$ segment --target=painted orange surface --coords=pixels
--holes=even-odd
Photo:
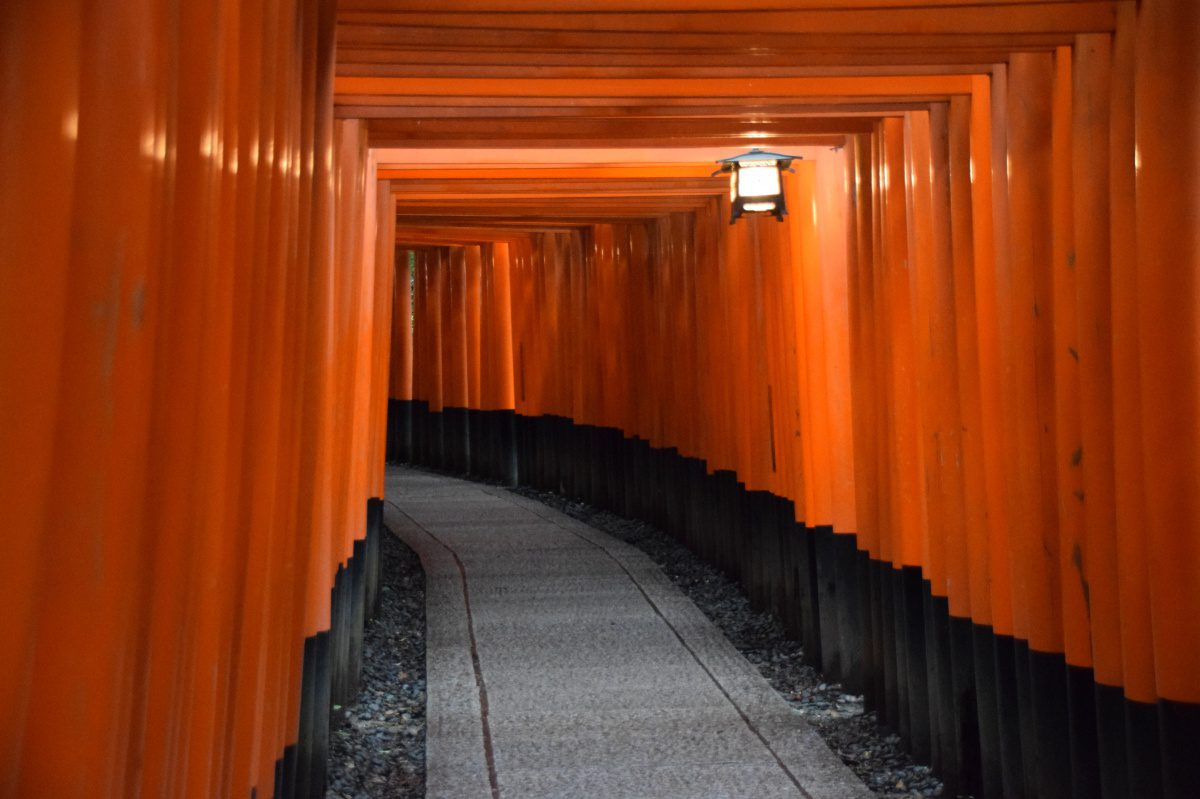
[[[297,742],[305,639],[331,628],[330,590],[366,527],[366,500],[381,497],[388,399],[561,417],[622,431],[793,501],[799,522],[832,528],[890,567],[915,566],[954,615],[1064,658],[1137,702],[1200,702],[1200,361],[1197,307],[1200,215],[1200,6],[1186,0],[762,2],[749,9],[722,0],[633,2],[230,0],[208,3],[0,3],[0,505],[5,513],[0,673],[0,797],[267,795],[284,748]],[[727,183],[685,153],[745,146],[802,147],[805,157],[786,178],[787,222],[751,216],[730,227]]]
[[[332,29],[317,22],[332,6],[314,1],[265,6],[224,2],[172,10],[164,3],[146,2],[112,6],[8,4],[0,14],[5,107],[12,111],[2,129],[0,401],[4,415],[0,494],[13,512],[6,514],[5,578],[16,603],[5,619],[3,678],[10,715],[0,742],[0,796],[209,796],[271,791],[277,759],[296,737],[304,638],[329,626],[329,596],[335,572],[365,528],[365,501],[382,490],[379,439],[387,353],[376,324],[391,312],[378,298],[375,260],[374,177],[361,122],[340,123],[335,166],[331,76],[318,80],[317,53],[332,53]]]
[[[1200,684],[1195,665],[1200,646],[1200,539],[1200,421],[1194,412],[1200,386],[1197,291],[1200,263],[1200,157],[1195,146],[1200,133],[1200,55],[1195,45],[1196,31],[1200,29],[1200,9],[1195,4],[1158,1],[1140,7],[1135,42],[1134,90],[1138,331],[1143,411],[1142,444],[1151,614],[1158,696],[1179,701],[1200,702]]]
[[[811,78],[712,79],[692,81],[656,79],[613,79],[591,80],[565,79],[473,79],[338,77],[336,84],[337,93],[344,97],[356,95],[386,96],[390,95],[450,97],[456,96],[477,97],[497,96],[504,97],[674,97],[685,96],[706,97],[848,97],[929,94],[936,95],[970,93],[970,76],[954,75],[938,76],[910,75],[902,76]]]

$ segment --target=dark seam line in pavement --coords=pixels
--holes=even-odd
[[[500,794],[489,721],[489,706],[486,686],[478,653],[469,592],[464,565],[456,552],[394,503],[389,501],[392,506],[415,526],[436,542],[452,556],[459,572],[466,611],[470,644],[470,650],[480,705],[480,713],[485,756],[491,792],[493,799],[499,799]]]
[[[808,799],[814,799],[796,776],[784,762],[757,727],[730,695],[704,662],[663,614],[638,581],[624,564],[602,546],[565,526],[552,517],[544,516],[537,511],[510,500],[512,504],[523,507],[531,513],[556,525],[561,529],[601,551],[620,568],[639,591],[656,614],[668,628],[736,711],[749,730],[757,737],[802,795]]]

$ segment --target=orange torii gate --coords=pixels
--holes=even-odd
[[[0,795],[321,795],[330,706],[354,697],[359,636],[372,601],[386,443],[396,457],[568,492],[664,526],[743,581],[758,602],[778,612],[828,674],[860,692],[955,789],[987,796],[1196,796],[1199,792],[1200,436],[1196,314],[1200,6],[1185,0],[756,0],[752,9],[723,0],[226,0],[211,4],[67,2],[2,4],[0,13],[0,432],[0,505],[7,513],[3,575],[12,600],[3,622],[0,695],[11,712],[0,736]],[[753,141],[807,152],[788,182],[790,217],[728,226],[727,188],[691,150],[743,148]]]

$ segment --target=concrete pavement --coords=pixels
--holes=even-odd
[[[870,797],[868,790],[687,598],[640,551],[578,521],[505,490],[406,468],[388,469],[385,523],[420,555],[427,579],[427,796],[431,799],[563,799],[573,797],[668,799],[798,797],[812,799]]]

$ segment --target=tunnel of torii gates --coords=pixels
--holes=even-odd
[[[827,677],[858,693],[954,791],[989,797],[1199,797],[1200,785],[1200,5],[1189,0],[751,0],[276,0],[11,0],[0,4],[0,489],[4,606],[0,619],[0,795],[28,797],[323,796],[330,704],[354,701],[364,626],[376,599],[385,457],[561,492],[660,525],[741,581],[757,603],[779,615]],[[750,214],[729,225],[729,184],[712,163],[755,145],[795,154],[785,221]]]

